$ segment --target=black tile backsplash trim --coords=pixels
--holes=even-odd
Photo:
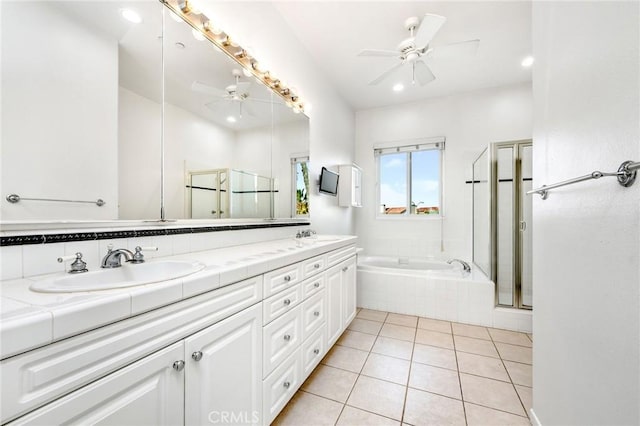
[[[311,222],[297,222],[293,223],[276,223],[254,224],[246,224],[211,226],[201,227],[191,227],[164,229],[143,229],[119,231],[86,232],[64,233],[57,234],[6,236],[0,237],[0,246],[8,246],[42,244],[81,241],[142,237],[214,232],[256,229],[285,227],[296,226],[308,226]]]

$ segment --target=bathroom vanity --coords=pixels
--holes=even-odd
[[[2,424],[146,424],[163,425],[224,423],[233,424],[270,424],[354,318],[356,310],[356,283],[355,236],[319,236],[301,241],[291,238],[171,256],[165,259],[200,262],[205,268],[186,277],[139,286],[82,293],[36,293],[28,287],[41,278],[15,280],[3,286],[2,360],[0,366],[2,377]],[[48,332],[48,341],[35,342]],[[149,259],[145,265],[150,265],[163,259]]]

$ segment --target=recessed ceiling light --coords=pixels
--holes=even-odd
[[[393,89],[394,92],[400,92],[404,90],[404,85],[402,83],[398,83],[394,85],[392,89]]]
[[[527,56],[522,60],[521,65],[524,67],[529,67],[534,63],[534,59],[533,56]]]
[[[235,123],[237,121],[235,117],[233,116],[229,116],[226,118],[227,122],[231,123]]]
[[[192,34],[195,39],[199,41],[203,41],[205,40],[205,36],[199,31],[194,28],[193,30],[192,28]]]
[[[121,16],[126,20],[132,23],[133,23],[137,24],[142,22],[142,19],[138,13],[133,10],[129,9],[121,9],[120,12]]]

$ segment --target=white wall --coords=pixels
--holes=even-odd
[[[3,220],[56,219],[117,219],[118,188],[117,183],[118,50],[116,41],[102,36],[80,22],[69,18],[52,6],[42,3],[3,2],[2,7],[2,199],[0,214]],[[4,194],[15,193],[23,197],[87,200],[103,199],[107,204],[101,207],[89,204],[23,201],[17,204],[10,204],[4,200]],[[46,29],[45,40],[42,31],[35,29]]]
[[[471,185],[465,183],[472,176],[472,163],[489,143],[532,138],[531,115],[532,107],[531,88],[529,84],[488,89],[468,93],[375,109],[360,111],[356,114],[356,161],[363,169],[363,208],[356,210],[356,228],[360,246],[365,247],[365,253],[376,255],[456,257],[471,260]],[[376,176],[373,146],[377,143],[438,136],[446,137],[444,172],[444,225],[442,236],[444,240],[444,253],[441,249],[441,220],[436,218],[376,218]]]
[[[329,197],[318,194],[317,180],[322,166],[333,166],[352,162],[354,158],[354,112],[342,99],[317,66],[306,49],[295,37],[286,22],[272,5],[265,2],[203,2],[201,9],[233,37],[243,46],[250,46],[258,60],[264,64],[279,78],[298,89],[304,102],[312,104],[313,108],[308,114],[310,118],[310,179],[312,187],[310,199],[310,216],[313,228],[320,233],[353,234],[355,230],[353,209],[338,207],[337,197]]]
[[[625,189],[610,177],[551,191],[546,202],[534,197],[533,258],[534,298],[533,398],[534,412],[542,425],[640,424],[640,183]],[[640,161],[640,65],[639,2],[533,2],[534,88],[534,180],[548,184],[589,173],[594,170],[613,171],[625,160]]]

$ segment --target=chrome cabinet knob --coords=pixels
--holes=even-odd
[[[317,263],[312,266],[316,269],[319,269],[321,265],[318,263]]]
[[[284,275],[284,281],[287,282],[291,281],[291,277],[290,275],[286,275],[285,277]]]
[[[320,313],[319,311],[314,311],[313,315],[317,317],[321,314]]]
[[[199,361],[202,359],[203,355],[204,354],[200,351],[194,351],[191,356],[194,361]]]
[[[342,271],[345,272],[348,270],[348,266],[347,268],[346,266],[342,268]]]
[[[320,285],[319,281],[318,283],[317,281],[315,284],[314,282],[314,287],[318,288]]]
[[[291,300],[289,299],[285,299],[283,302],[285,306],[287,306],[291,304]]]
[[[178,360],[180,361],[175,361],[172,366],[173,369],[177,371],[181,371],[183,370],[185,366],[185,362],[182,360]]]
[[[313,350],[313,353],[317,355],[318,353],[319,355],[320,350],[317,348]]]
[[[283,384],[284,389],[285,388],[289,388],[291,384],[290,383],[289,381],[285,381]]]
[[[283,336],[285,337],[283,337],[285,341],[290,341],[291,339],[291,335],[287,334],[285,335]]]

